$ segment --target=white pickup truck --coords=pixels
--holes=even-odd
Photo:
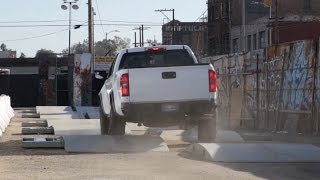
[[[213,66],[209,64],[199,64],[191,49],[187,46],[181,45],[165,45],[149,47],[132,48],[121,50],[115,59],[112,64],[106,80],[99,94],[100,102],[100,114],[101,134],[106,135],[124,135],[126,122],[131,122],[141,124],[148,127],[165,127],[175,125],[194,123],[198,123],[198,139],[202,142],[210,142],[214,141],[216,133],[216,108],[217,86],[217,78]]]

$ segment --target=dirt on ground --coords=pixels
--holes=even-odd
[[[119,153],[111,154],[75,154],[67,153],[62,149],[23,149],[21,146],[21,139],[28,136],[21,135],[21,122],[27,120],[17,117],[12,120],[12,121],[3,137],[0,138],[0,179],[10,179],[14,180],[27,179],[93,179],[98,180],[102,179],[113,180],[138,180],[143,179],[147,180],[158,179],[204,180],[221,179],[295,179],[319,179],[320,175],[320,164],[315,163],[309,164],[300,164],[248,163],[217,163],[207,162],[193,157],[183,151],[187,144],[174,144],[174,142],[170,142],[170,152],[155,152],[128,154]],[[39,137],[55,137],[53,136],[36,136]]]

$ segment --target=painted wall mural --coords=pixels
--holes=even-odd
[[[320,58],[318,54],[320,54],[319,45],[313,40],[306,40],[286,44],[282,44],[277,47],[271,47],[263,50],[253,51],[243,54],[227,55],[216,58],[207,58],[206,61],[210,61],[216,69],[219,77],[219,102],[222,110],[219,115],[229,121],[235,119],[239,120],[239,126],[244,126],[268,129],[276,127],[277,119],[281,113],[288,113],[283,117],[287,118],[289,113],[297,115],[297,117],[312,118],[309,122],[317,126],[319,125],[320,97]],[[242,99],[241,102],[235,102],[232,98],[232,93],[241,92]],[[233,114],[234,103],[242,105],[242,109],[240,114]],[[312,130],[316,130],[320,128],[312,128]]]

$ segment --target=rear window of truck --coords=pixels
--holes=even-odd
[[[194,65],[195,63],[192,57],[188,52],[187,50],[166,50],[164,51],[155,51],[157,52],[149,51],[144,52],[128,53],[124,54],[121,60],[120,64],[119,69],[143,68],[153,67],[172,66],[181,66]]]

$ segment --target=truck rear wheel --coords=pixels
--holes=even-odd
[[[104,113],[102,108],[100,104],[99,113],[100,111],[100,129],[101,135],[106,135],[108,134],[109,126],[109,120],[107,115],[104,114],[106,113]]]
[[[198,141],[202,143],[212,143],[215,141],[217,129],[216,131],[216,110],[213,110],[211,113],[202,115],[199,119],[198,122]]]
[[[125,121],[120,117],[116,115],[114,110],[112,107],[110,115],[109,134],[112,135],[124,135],[125,133],[125,131],[126,121]]]

